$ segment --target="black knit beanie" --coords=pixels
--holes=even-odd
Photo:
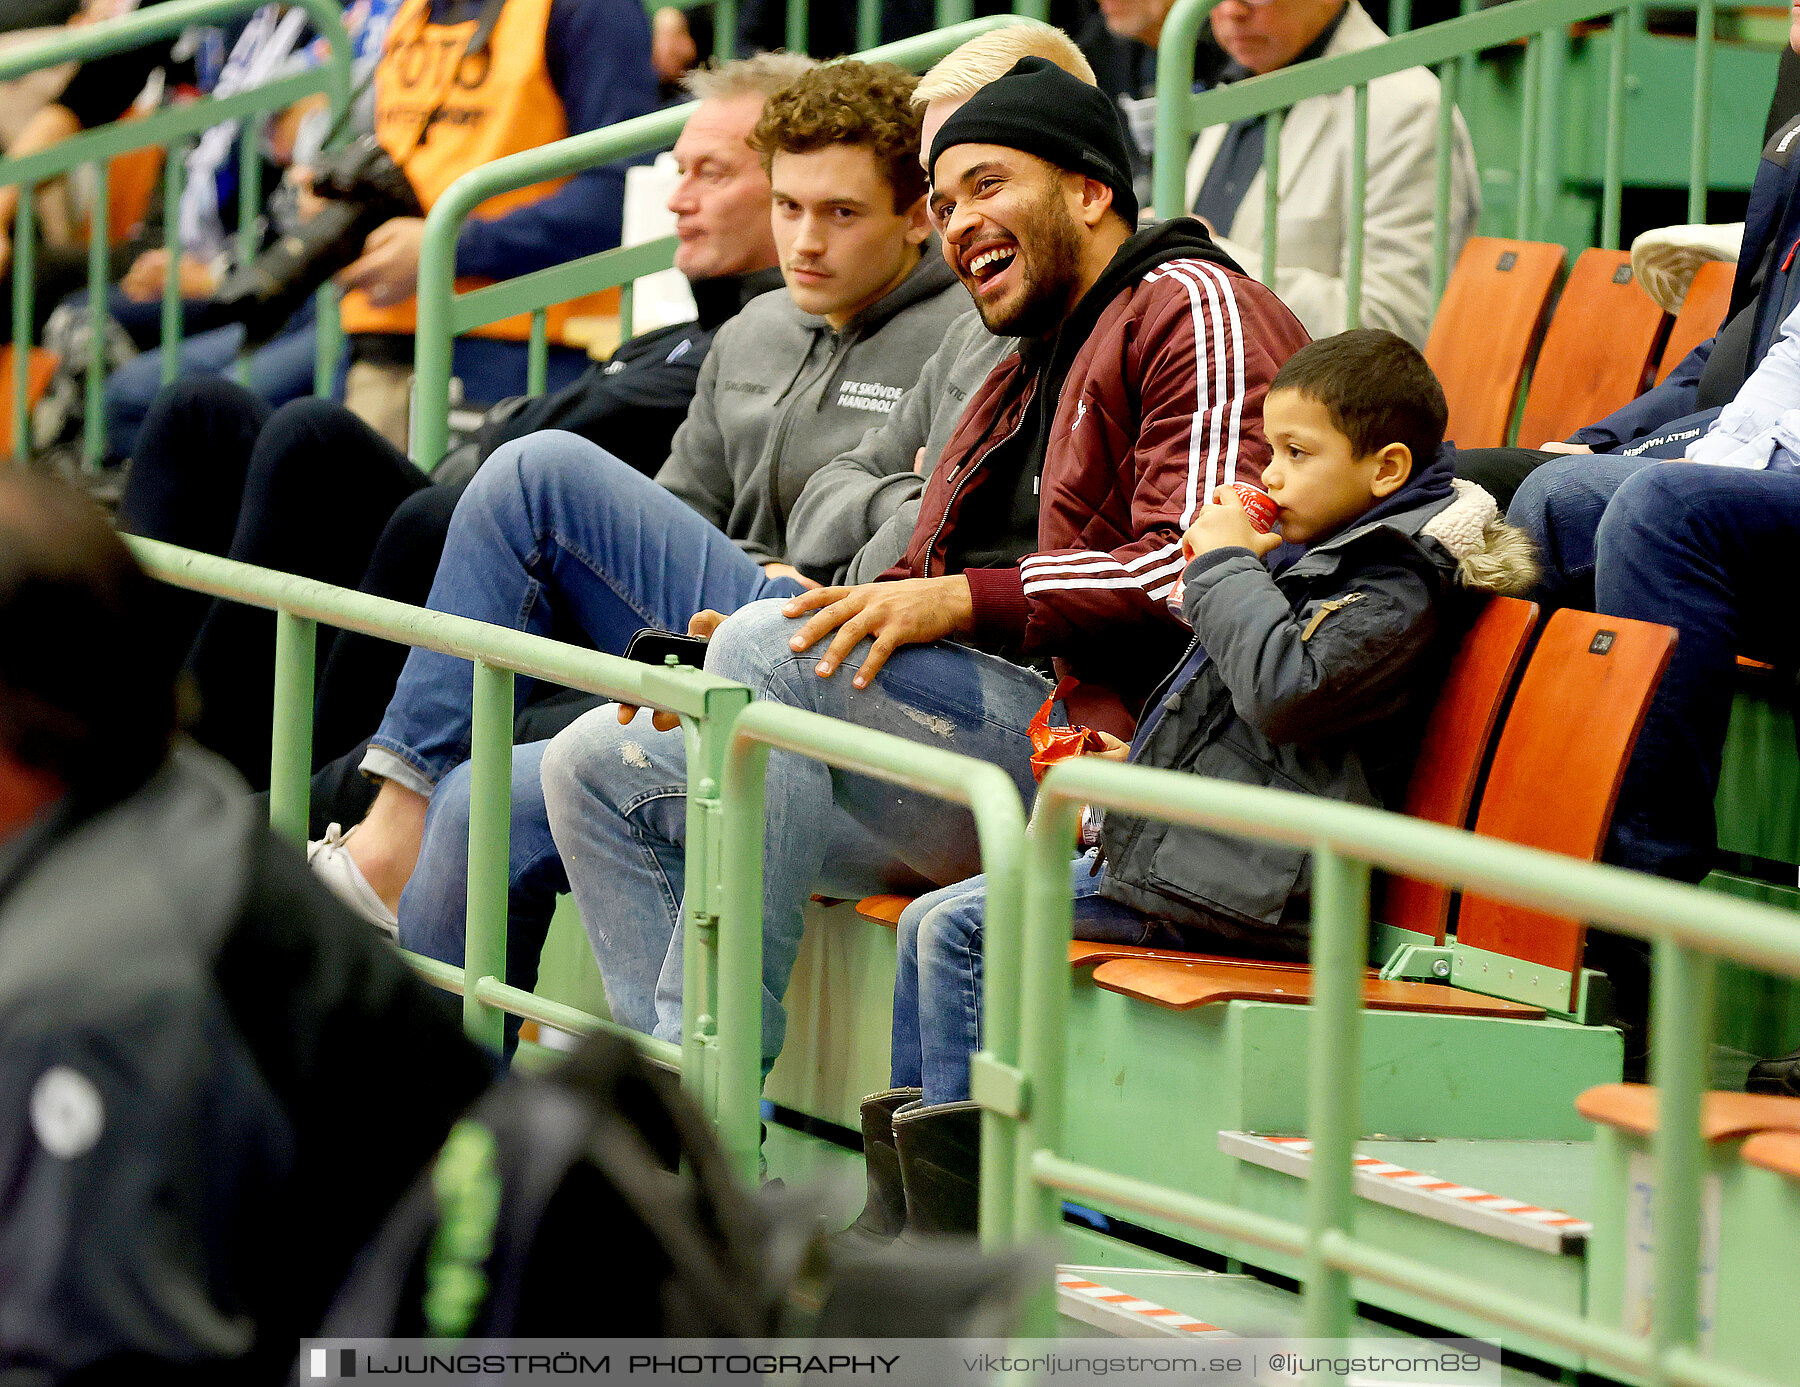
[[[1024,57],[1002,77],[976,91],[939,129],[930,150],[930,168],[934,171],[940,154],[951,146],[970,143],[992,144],[1029,152],[1062,169],[1092,177],[1114,191],[1113,208],[1134,231],[1138,215],[1127,136],[1112,101],[1099,90],[1041,57]]]

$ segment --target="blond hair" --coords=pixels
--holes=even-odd
[[[962,44],[934,65],[921,79],[911,98],[918,107],[942,100],[963,100],[1006,74],[1022,57],[1042,57],[1090,85],[1098,85],[1094,70],[1072,39],[1062,30],[1032,19],[992,29]]]
[[[697,100],[729,99],[747,95],[756,95],[766,100],[793,83],[816,65],[815,60],[804,55],[775,50],[749,57],[693,69],[682,79],[682,87]]]

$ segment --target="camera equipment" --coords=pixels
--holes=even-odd
[[[314,171],[313,192],[327,203],[293,233],[279,238],[252,262],[231,271],[215,297],[214,312],[220,322],[244,322],[250,344],[266,342],[327,279],[357,259],[370,232],[392,218],[422,216],[424,212],[404,172],[370,134],[322,158]]]

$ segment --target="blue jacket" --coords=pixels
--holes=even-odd
[[[1681,361],[1665,381],[1601,421],[1578,430],[1570,439],[1601,452],[1629,452],[1654,456],[1682,456],[1682,445],[1702,433],[1778,338],[1782,321],[1800,289],[1800,267],[1791,251],[1800,237],[1800,116],[1782,126],[1766,144],[1747,206],[1744,240],[1725,326]]]

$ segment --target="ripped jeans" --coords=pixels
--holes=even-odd
[[[682,732],[652,732],[647,715],[621,728],[611,707],[580,718],[551,742],[543,760],[542,783],[550,827],[601,969],[615,1019],[664,1039],[679,1040],[682,1016],[682,903],[685,879],[686,771]],[[769,755],[765,798],[763,1020],[764,1059],[778,1055],[786,1025],[781,1001],[799,947],[804,909],[812,892],[850,898],[881,891],[912,892],[963,880],[981,870],[976,835],[969,811],[936,797],[831,768],[799,755],[776,751]],[[762,601],[741,609],[714,633],[706,668],[750,686],[759,696],[995,763],[1012,776],[1028,806],[1034,793],[1027,726],[1050,687],[1036,672],[967,647],[941,642],[898,650],[866,691],[849,683],[870,648],[865,641],[829,679],[813,673],[819,652],[795,654],[786,642],[802,623],[782,616],[780,601]]]

